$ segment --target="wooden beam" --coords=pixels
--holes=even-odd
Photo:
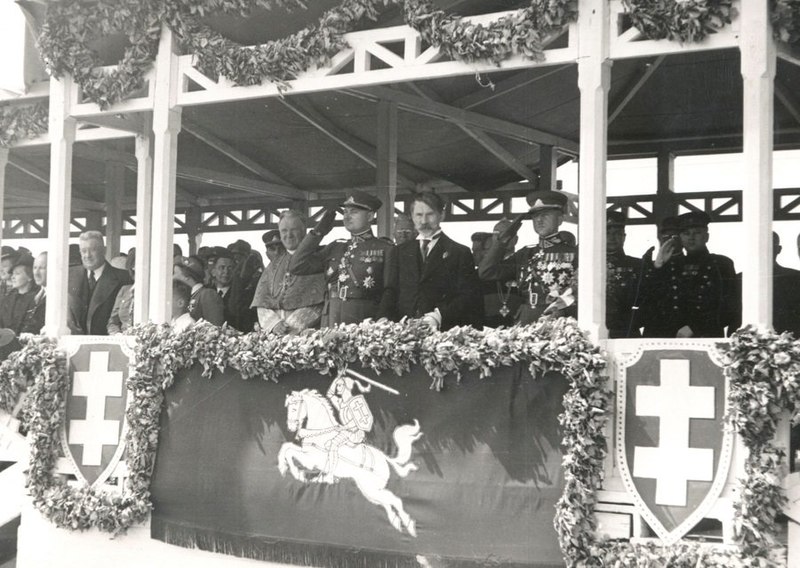
[[[528,180],[534,180],[538,177],[535,172],[531,169],[483,131],[466,125],[462,123],[457,123],[458,127],[496,158],[518,174],[522,178]],[[425,99],[440,103],[443,102],[437,93],[433,91],[425,85],[415,83],[411,83],[409,86]]]
[[[341,91],[359,97],[366,97],[372,100],[377,100],[381,99],[396,102],[402,109],[419,114],[474,127],[482,130],[527,143],[536,144],[550,144],[572,154],[578,153],[578,146],[576,142],[544,131],[508,121],[457,108],[447,104],[430,101],[418,96],[412,95],[384,87],[371,87],[367,89],[349,89]]]
[[[644,71],[640,72],[638,77],[630,86],[626,91],[623,97],[611,107],[612,109],[609,114],[608,121],[609,126],[616,119],[625,107],[629,103],[652,76],[665,59],[666,55],[659,55],[653,62],[646,64]]]
[[[374,168],[378,168],[378,158],[376,148],[335,125],[323,115],[312,105],[295,97],[291,99],[286,97],[277,99],[287,108],[299,116],[333,141],[364,162]],[[414,187],[418,181],[423,181],[432,177],[426,172],[421,172],[407,164],[402,164],[398,161],[398,172],[405,172],[411,175],[411,178],[402,173],[398,173],[398,181],[407,186]]]
[[[258,163],[241,152],[203,127],[195,123],[185,120],[182,129],[184,131],[213,148],[244,168],[259,176],[262,180],[289,187],[295,187],[267,168]]]
[[[795,96],[788,91],[784,86],[780,78],[776,77],[775,84],[775,96],[781,103],[784,107],[791,115],[798,124],[800,124],[800,104]]]
[[[551,76],[562,72],[573,67],[573,65],[563,65],[550,68],[540,68],[522,71],[504,80],[494,84],[493,88],[484,88],[464,96],[451,102],[453,106],[467,110],[471,109],[485,103],[508,94],[516,90],[542,80]]]
[[[265,196],[295,199],[303,195],[301,190],[283,185],[231,174],[226,174],[203,168],[183,166],[178,165],[176,174],[177,178],[194,181],[199,181],[208,184]],[[126,153],[103,147],[75,145],[75,155],[83,159],[98,161],[116,161],[124,164],[135,171],[136,167],[136,161],[134,157]]]
[[[134,114],[114,116],[109,115],[86,117],[80,118],[80,123],[126,132],[134,134],[138,134],[142,132],[143,124],[143,119],[139,116]],[[81,129],[79,124],[78,132],[85,129]]]
[[[536,173],[497,142],[484,132],[467,126],[458,122],[457,126],[464,132],[473,139],[491,154],[515,172],[522,178],[526,180],[533,181],[537,179]]]
[[[281,185],[236,175],[218,172],[208,169],[195,167],[179,166],[177,170],[177,178],[194,181],[253,194],[272,197],[279,197],[287,199],[298,199],[302,194],[299,190]]]
[[[50,182],[49,174],[43,170],[17,157],[8,157],[8,165],[12,166],[22,172],[26,174],[48,186]]]

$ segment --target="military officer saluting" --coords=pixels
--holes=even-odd
[[[679,216],[679,242],[674,239],[664,241],[654,262],[654,269],[646,274],[647,298],[647,319],[644,336],[649,337],[723,337],[726,326],[731,331],[739,325],[736,278],[733,261],[728,257],[710,253],[707,248],[709,216],[703,212],[690,212]],[[681,249],[685,250],[685,255],[681,255]]]
[[[639,337],[638,322],[634,321],[634,312],[633,308],[636,298],[642,267],[642,260],[626,255],[624,251],[626,218],[623,213],[616,211],[608,211],[606,226],[607,279],[606,288],[606,323],[609,338]]]
[[[530,192],[526,198],[530,208],[528,213],[517,216],[509,226],[500,232],[479,266],[479,277],[483,280],[496,280],[503,281],[516,279],[518,290],[524,300],[515,320],[519,323],[526,324],[534,322],[544,315],[560,316],[575,316],[577,312],[575,300],[577,260],[577,248],[559,234],[559,227],[563,221],[567,202],[566,194],[548,190]],[[524,218],[530,215],[539,240],[538,245],[526,247],[504,259],[507,244],[516,236]]]
[[[354,190],[349,193],[342,205],[344,226],[352,236],[349,240],[338,240],[320,248],[321,239],[332,230],[336,213],[334,209],[327,210],[316,227],[305,236],[290,261],[288,270],[291,274],[302,275],[324,273],[327,283],[326,305],[323,311],[321,327],[328,327],[341,323],[358,323],[368,318],[377,319],[382,317],[393,318],[396,299],[397,275],[396,249],[394,245],[374,236],[370,226],[383,202],[377,198],[361,191]]]

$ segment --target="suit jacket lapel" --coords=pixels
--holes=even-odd
[[[98,306],[104,302],[108,298],[116,283],[115,275],[111,274],[110,265],[106,263],[106,265],[101,276],[97,281],[94,292],[91,297],[89,305],[87,320],[90,322]]]

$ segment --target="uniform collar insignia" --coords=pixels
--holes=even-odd
[[[556,232],[555,234],[545,237],[541,239],[541,244],[542,248],[547,248],[563,243],[563,241],[559,235]]]

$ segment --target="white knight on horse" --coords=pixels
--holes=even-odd
[[[332,482],[339,455],[339,448],[343,445],[356,446],[364,443],[366,432],[371,431],[373,424],[373,415],[363,394],[354,395],[352,391],[357,390],[361,393],[367,393],[371,391],[371,386],[345,375],[339,375],[331,384],[326,394],[327,397],[337,412],[339,425],[337,434],[325,444],[328,454],[328,459],[323,472],[326,482]]]

